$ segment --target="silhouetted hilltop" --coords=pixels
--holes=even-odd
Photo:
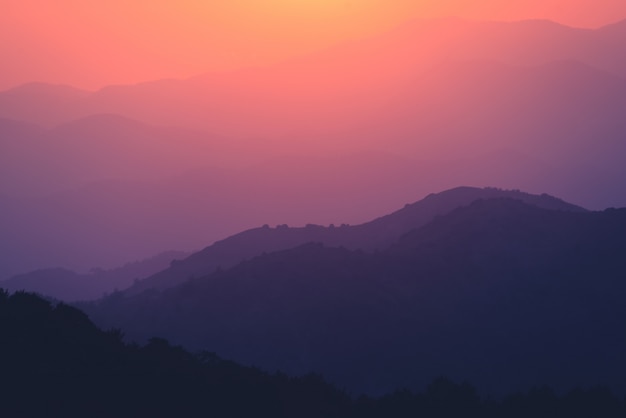
[[[428,223],[437,216],[446,214],[459,207],[466,206],[479,199],[509,198],[519,200],[527,204],[540,208],[558,211],[579,212],[586,212],[584,208],[566,202],[560,199],[547,194],[535,195],[516,190],[505,190],[494,188],[459,187],[435,194],[431,194],[422,200],[406,206],[402,209],[391,214],[377,219],[363,225],[355,226],[355,229],[367,230],[372,239],[380,240],[373,248],[383,248],[393,243],[402,235],[413,229],[418,228]],[[363,249],[369,249],[365,243]]]
[[[313,376],[292,378],[282,375],[268,375],[256,369],[247,368],[222,360],[213,353],[193,355],[158,338],[153,338],[145,346],[127,345],[122,342],[122,333],[116,330],[102,333],[81,311],[63,304],[53,305],[34,295],[23,293],[8,294],[0,289],[0,328],[3,332],[0,356],[4,361],[2,390],[0,394],[3,417],[30,417],[53,416],[76,417],[92,416],[97,417],[171,417],[175,416],[198,417],[202,416],[241,417],[251,416],[298,417],[351,416],[352,403],[347,396],[325,383],[321,377]],[[322,414],[328,407],[330,415]]]
[[[45,83],[29,83],[4,91],[0,92],[0,114],[4,117],[47,125],[60,120],[72,119],[70,109],[93,93],[65,85],[57,85]]]
[[[626,337],[618,331],[626,315],[626,283],[622,280],[626,265],[626,209],[597,212],[547,210],[512,199],[484,199],[441,215],[422,227],[409,232],[388,249],[373,254],[312,244],[261,256],[235,266],[161,292],[151,290],[135,296],[113,295],[85,308],[99,324],[125,327],[129,336],[142,340],[153,334],[163,335],[188,347],[211,349],[235,360],[269,369],[279,368],[290,373],[320,372],[336,383],[354,390],[380,393],[398,387],[422,387],[440,373],[458,380],[468,379],[492,394],[529,388],[534,385],[549,384],[561,390],[604,382],[621,393],[626,393],[624,382]]]
[[[606,25],[598,29],[597,28],[597,32],[605,36],[609,36],[613,39],[617,41],[626,38],[626,19],[624,19],[619,21],[612,24]]]
[[[187,256],[185,252],[169,251],[141,261],[132,262],[118,268],[109,270],[99,269],[93,269],[87,274],[80,274],[64,268],[44,269],[18,275],[0,282],[0,286],[10,291],[23,291],[33,292],[60,300],[66,301],[89,300],[99,298],[116,290],[127,288],[134,282],[151,275],[168,267],[173,260]]]
[[[215,416],[227,418],[262,417],[285,418],[386,418],[392,416],[419,416],[429,418],[475,417],[490,418],[515,416],[590,417],[616,418],[623,416],[626,404],[605,388],[577,389],[560,397],[547,387],[516,394],[500,400],[483,400],[469,383],[458,384],[443,378],[435,379],[421,394],[403,390],[378,398],[364,396],[353,398],[325,382],[321,375],[291,377],[281,373],[271,374],[223,360],[214,353],[206,352],[192,354],[159,338],[153,338],[144,346],[124,344],[120,330],[104,332],[95,327],[81,311],[63,304],[52,304],[34,295],[20,292],[11,295],[0,289],[0,328],[3,334],[0,356],[4,361],[0,395],[3,416],[18,418],[50,416],[77,417],[198,417]]]
[[[282,225],[275,228],[265,227],[248,230],[217,242],[185,259],[176,262],[169,268],[135,284],[126,293],[134,294],[150,288],[161,289],[168,288],[192,278],[196,278],[213,272],[217,268],[229,268],[244,260],[257,256],[263,253],[287,249],[310,242],[318,242],[333,247],[345,247],[349,249],[360,249],[368,251],[381,250],[392,244],[402,235],[429,222],[436,216],[445,214],[458,207],[467,205],[476,200],[498,197],[506,197],[518,199],[535,206],[547,209],[580,212],[584,209],[548,195],[534,195],[518,191],[489,188],[460,187],[436,194],[432,194],[391,214],[364,224],[354,226],[346,225],[326,227],[311,224],[302,228],[295,228]]]

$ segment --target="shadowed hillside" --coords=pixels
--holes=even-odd
[[[445,378],[436,379],[421,393],[398,391],[379,398],[363,396],[354,398],[328,384],[319,374],[293,378],[281,373],[270,374],[220,359],[215,353],[204,352],[194,355],[159,338],[152,338],[144,347],[122,343],[120,330],[103,332],[96,328],[81,311],[63,304],[54,305],[34,295],[23,293],[8,294],[0,289],[0,328],[3,334],[0,356],[5,360],[0,395],[3,416],[25,418],[47,416],[80,417],[168,417],[177,416],[196,417],[217,416],[227,418],[262,417],[285,418],[382,418],[393,416],[420,416],[428,418],[450,418],[460,416],[490,418],[509,416],[523,417],[548,416],[553,418],[592,417],[599,413],[605,418],[622,417],[626,407],[625,403],[602,386],[587,390],[577,389],[560,397],[548,388],[534,389],[526,393],[518,393],[497,401],[481,399],[469,383],[457,384]]]
[[[585,210],[548,195],[534,195],[518,191],[509,191],[492,188],[459,187],[436,194],[432,194],[391,214],[360,225],[351,226],[347,225],[325,227],[317,225],[309,225],[303,228],[293,228],[283,225],[273,228],[267,226],[246,231],[218,242],[183,260],[173,263],[171,267],[133,285],[126,293],[133,294],[150,288],[161,289],[168,288],[192,278],[196,278],[213,272],[217,268],[229,268],[247,259],[269,252],[287,249],[311,242],[318,242],[333,247],[342,247],[369,251],[385,249],[404,234],[429,222],[436,216],[445,214],[459,207],[467,205],[478,199],[505,197],[519,199],[529,204],[546,209],[580,212]]]
[[[39,270],[15,276],[7,280],[0,281],[0,286],[10,291],[22,290],[36,293],[60,300],[66,301],[89,300],[99,298],[118,289],[125,289],[137,281],[169,267],[172,261],[178,258],[183,258],[189,254],[182,252],[170,251],[145,260],[129,263],[121,267],[109,270],[99,269],[93,269],[87,274],[80,274],[73,271],[61,268]]]
[[[543,209],[510,199],[480,200],[439,217],[399,239],[391,248],[373,254],[313,244],[265,255],[162,292],[148,291],[128,298],[119,293],[85,307],[96,322],[110,326],[123,326],[131,337],[142,340],[153,334],[163,335],[188,347],[211,349],[244,363],[295,373],[314,371],[327,375],[331,381],[356,391],[382,392],[400,386],[421,387],[439,374],[471,381],[492,394],[522,389],[547,383],[560,389],[603,382],[621,392],[626,391],[622,377],[626,366],[620,354],[626,349],[626,338],[617,331],[626,314],[622,301],[626,294],[623,272],[626,268],[626,213],[623,209],[600,212],[572,212]]]

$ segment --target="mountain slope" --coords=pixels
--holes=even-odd
[[[168,267],[174,259],[187,257],[189,253],[170,251],[155,256],[145,260],[134,262],[111,270],[93,269],[89,274],[80,274],[70,270],[61,268],[39,270],[15,276],[0,282],[0,287],[10,291],[24,291],[33,292],[63,301],[87,300],[99,298],[118,289],[123,289],[131,286],[133,282],[149,276]]]
[[[291,377],[281,373],[271,374],[223,360],[213,353],[191,354],[159,338],[153,338],[144,347],[122,343],[120,331],[102,332],[93,325],[82,312],[63,304],[54,305],[34,295],[21,293],[9,294],[0,290],[0,326],[4,339],[0,349],[0,356],[5,360],[1,395],[3,416],[27,418],[45,416],[82,417],[170,417],[182,414],[190,418],[212,416],[239,418],[253,416],[283,418],[383,418],[393,416],[453,417],[458,416],[489,418],[508,416],[524,411],[533,416],[541,416],[549,412],[551,417],[593,416],[601,411],[603,418],[623,417],[626,404],[604,388],[596,387],[586,390],[580,388],[559,397],[547,388],[511,395],[501,401],[483,400],[469,383],[457,384],[447,379],[440,378],[433,381],[423,393],[397,392],[378,398],[363,396],[356,399],[330,385],[319,375]]]
[[[5,361],[1,394],[3,415],[13,417],[63,416],[68,417],[136,417],[140,416],[169,417],[181,414],[187,417],[202,417],[216,415],[222,417],[268,416],[277,417],[349,417],[352,403],[348,397],[318,377],[313,376],[289,379],[284,375],[271,375],[252,368],[247,368],[221,359],[213,353],[194,355],[155,337],[145,346],[128,345],[122,342],[120,331],[102,332],[79,310],[63,304],[53,305],[37,296],[20,292],[10,295],[0,289],[0,327],[3,333],[3,343],[0,347],[0,355]]]
[[[167,178],[193,170],[211,166],[243,164],[251,159],[248,153],[233,149],[228,144],[228,140],[209,134],[186,129],[148,125],[116,114],[97,114],[68,122],[50,129],[8,119],[0,119],[0,192],[16,196],[39,196],[83,186],[91,182],[109,179],[141,180]]]
[[[238,361],[298,373],[311,370],[325,374],[334,382],[356,391],[382,392],[398,386],[420,387],[441,373],[456,379],[469,379],[487,392],[498,393],[547,383],[561,389],[604,382],[620,392],[626,391],[622,378],[626,365],[621,354],[626,348],[626,338],[618,330],[626,315],[622,301],[626,295],[626,283],[622,280],[626,265],[626,209],[601,212],[575,212],[546,210],[508,199],[479,200],[441,216],[408,234],[387,250],[374,254],[309,244],[290,250],[268,254],[162,292],[153,291],[134,296],[114,295],[86,308],[97,323],[125,327],[129,335],[140,340],[155,332],[193,349],[210,348]]]
[[[548,195],[534,195],[517,191],[509,191],[492,188],[459,187],[436,194],[432,194],[391,214],[360,225],[353,226],[347,225],[327,227],[312,225],[302,228],[290,228],[285,225],[274,228],[267,226],[246,231],[220,241],[189,257],[174,264],[169,268],[134,284],[127,292],[132,294],[153,288],[162,289],[174,286],[194,277],[198,277],[211,273],[217,268],[229,268],[245,260],[267,252],[289,249],[310,242],[318,242],[330,246],[341,246],[350,249],[360,249],[370,251],[384,249],[396,241],[402,235],[429,222],[436,216],[445,214],[458,207],[467,205],[478,199],[501,197],[508,197],[518,199],[535,206],[553,210],[584,211],[584,209]]]

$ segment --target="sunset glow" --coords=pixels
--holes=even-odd
[[[174,2],[169,0],[97,1],[57,0],[4,0],[0,17],[0,54],[3,58],[3,68],[0,77],[0,90],[33,80],[69,84],[93,90],[107,84],[134,83],[152,79],[186,77],[206,72],[269,64],[329,47],[343,41],[370,37],[413,19],[454,16],[463,18],[496,20],[549,19],[572,26],[596,27],[626,18],[626,4],[621,0],[605,0],[593,2],[585,0],[556,0],[478,1],[456,0],[439,1],[379,0],[342,1],[284,0],[236,0],[225,2],[190,0]]]
[[[590,209],[626,204],[622,193],[626,96],[625,22],[605,27],[626,17],[624,0],[179,0],[0,0],[0,200],[5,214],[4,235],[18,240],[5,245],[18,255],[6,257],[5,271],[22,272],[31,268],[61,265],[81,269],[112,265],[173,249],[191,251],[246,228],[265,224],[358,223],[389,212],[428,193],[468,184],[550,193]]]
[[[626,340],[619,331],[626,321],[626,53],[626,0],[0,0],[0,316],[2,372],[8,391],[0,391],[2,417],[216,417],[334,418],[443,417],[626,417]]]

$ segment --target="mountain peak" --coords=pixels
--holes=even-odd
[[[128,292],[134,294],[152,288],[162,289],[174,286],[189,279],[205,276],[220,268],[230,268],[244,260],[253,258],[263,253],[285,250],[312,242],[322,243],[326,246],[368,251],[383,250],[390,247],[402,236],[429,223],[437,216],[446,214],[460,207],[466,206],[479,199],[507,198],[522,201],[528,204],[546,209],[576,212],[587,212],[582,208],[546,194],[535,195],[515,190],[508,190],[463,186],[430,195],[395,212],[360,225],[336,227],[313,226],[290,228],[284,225],[276,228],[262,227],[248,230],[219,241],[181,261],[167,269],[135,284]]]

